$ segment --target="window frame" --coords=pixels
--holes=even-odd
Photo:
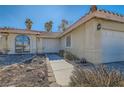
[[[65,38],[65,47],[68,48],[72,48],[72,38],[71,33],[69,36],[68,34]],[[70,46],[67,46],[67,39],[70,35]]]

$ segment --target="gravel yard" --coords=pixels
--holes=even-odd
[[[11,87],[44,87],[48,86],[49,82],[48,84],[47,72],[46,63],[44,58],[38,56],[29,61],[24,63],[16,63],[11,65],[3,66],[2,67],[1,69],[0,67],[0,87],[10,86]]]

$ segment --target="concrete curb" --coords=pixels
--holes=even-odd
[[[46,62],[47,66],[48,75],[49,87],[61,87],[59,86],[61,85],[57,84],[55,76],[53,72],[53,70],[51,66],[50,62],[48,58],[46,58]]]

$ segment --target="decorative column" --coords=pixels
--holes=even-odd
[[[2,35],[2,44],[4,53],[7,54],[9,52],[8,45],[8,34],[6,33]]]
[[[2,47],[3,49],[2,44],[2,34],[0,32],[0,53],[2,53]]]
[[[36,53],[39,53],[39,44],[40,38],[38,37],[36,37]]]

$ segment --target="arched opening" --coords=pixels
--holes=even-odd
[[[18,35],[17,37],[16,35],[15,42],[15,49],[16,53],[29,53],[30,51],[30,40],[28,36],[24,35]]]

